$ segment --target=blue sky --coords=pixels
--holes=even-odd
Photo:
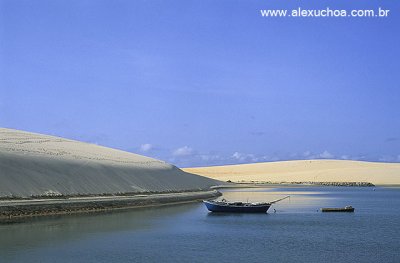
[[[100,1],[0,1],[0,126],[60,136],[117,148],[165,160],[181,167],[314,158],[329,158],[395,162],[400,162],[400,2],[391,0],[368,1],[336,0],[272,0]],[[373,9],[380,7],[392,10],[388,18],[262,18],[259,9],[290,9],[298,7],[306,8]]]

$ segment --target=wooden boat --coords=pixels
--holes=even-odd
[[[203,202],[206,206],[209,211],[213,212],[217,212],[240,213],[266,213],[272,204],[282,200],[288,198],[289,196],[286,197],[275,201],[269,202],[254,203],[244,202],[229,202],[224,199],[223,199],[219,201],[215,200],[211,201],[205,200]]]
[[[321,211],[324,212],[354,212],[355,209],[351,206],[347,206],[343,208],[321,208]]]
[[[203,202],[204,202],[208,210],[212,212],[227,212],[248,213],[266,213],[269,208],[270,208],[271,204],[267,203],[251,203],[237,202],[215,201],[208,201],[204,200]]]

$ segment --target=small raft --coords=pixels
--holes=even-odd
[[[351,206],[347,206],[343,208],[321,208],[321,212],[354,212],[355,208],[354,208]]]

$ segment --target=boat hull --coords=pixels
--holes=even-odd
[[[321,212],[354,212],[355,209],[353,208],[321,208]]]
[[[204,203],[209,211],[214,212],[235,213],[266,213],[270,207],[272,205],[268,204],[257,205],[247,206],[239,206],[224,204],[219,204],[208,201],[204,201]]]

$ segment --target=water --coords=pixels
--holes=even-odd
[[[229,200],[269,201],[289,195],[292,197],[271,207],[268,214],[216,214],[208,213],[203,204],[200,203],[99,214],[32,219],[14,224],[0,225],[0,262],[191,262],[400,262],[400,188],[367,188],[323,187],[282,187],[280,188],[263,188],[224,190],[224,197]],[[317,211],[321,207],[341,207],[350,204],[356,208],[355,213],[323,213]]]

